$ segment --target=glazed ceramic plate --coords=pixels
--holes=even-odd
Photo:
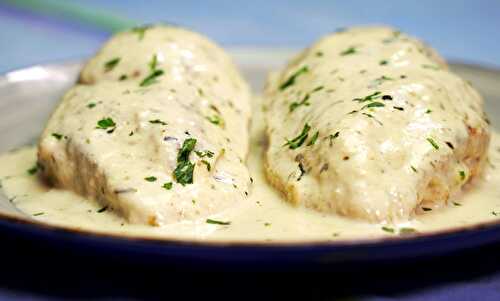
[[[421,256],[435,256],[500,241],[500,224],[495,223],[483,224],[436,233],[411,237],[386,238],[375,240],[339,241],[316,243],[291,243],[197,242],[140,238],[130,238],[72,230],[46,225],[35,221],[15,208],[4,195],[0,195],[0,232],[37,241],[49,246],[70,248],[75,252],[88,252],[114,254],[119,254],[132,257],[136,260],[153,260],[157,262],[216,262],[222,264],[285,264],[365,262],[369,261],[390,260]],[[40,65],[10,72],[0,77],[0,153],[35,142],[44,124],[60,97],[74,82],[82,65],[79,61],[59,64]],[[277,68],[289,58],[293,51],[270,49],[236,49],[231,52],[256,93],[261,91],[264,80],[270,70]],[[458,74],[471,81],[486,99],[486,109],[494,126],[500,126],[500,71],[472,65],[456,63],[451,66]]]

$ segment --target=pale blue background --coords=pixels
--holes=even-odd
[[[470,1],[463,0],[431,1],[363,1],[359,0],[343,1],[283,1],[248,0],[242,1],[109,1],[90,0],[86,1],[64,1],[104,13],[108,13],[128,19],[137,24],[167,21],[186,26],[203,33],[225,45],[235,45],[303,47],[320,36],[337,28],[351,25],[380,23],[392,25],[426,40],[448,58],[500,67],[500,1],[492,0]],[[0,72],[36,63],[86,57],[92,54],[110,33],[95,26],[83,24],[62,18],[44,17],[16,8],[12,1],[0,0]],[[44,1],[53,4],[63,1]]]

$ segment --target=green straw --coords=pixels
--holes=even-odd
[[[71,22],[75,22],[83,25],[95,27],[107,32],[114,33],[136,26],[138,23],[135,21],[110,12],[105,12],[98,8],[91,8],[77,5],[68,1],[42,0],[5,0],[6,3],[13,7],[29,11],[41,15],[53,17]]]

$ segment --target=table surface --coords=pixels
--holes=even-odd
[[[207,35],[225,46],[304,47],[319,37],[338,28],[359,24],[387,24],[424,39],[447,58],[500,68],[500,1],[491,0],[475,1],[458,0],[436,1],[330,1],[324,0],[310,1],[286,0],[220,1],[112,1],[0,0],[0,73],[33,64],[90,57],[112,33],[130,26],[161,21],[186,26]],[[187,297],[195,295],[210,299],[228,297],[221,289],[223,283],[232,287],[231,291],[256,299],[277,298],[284,295],[312,299],[331,299],[336,296],[366,300],[500,300],[500,262],[497,256],[500,246],[489,246],[443,258],[423,260],[399,266],[394,265],[361,267],[348,271],[332,271],[306,276],[290,272],[285,275],[265,274],[247,274],[236,279],[232,276],[211,273],[201,275],[175,267],[136,266],[111,259],[78,256],[42,247],[40,243],[25,241],[2,234],[2,258],[8,258],[0,273],[0,299],[10,299],[95,298],[141,299],[145,297],[156,299],[172,293]],[[288,285],[275,284],[277,278],[288,281]]]

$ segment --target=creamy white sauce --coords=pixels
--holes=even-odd
[[[231,225],[221,225],[207,224],[205,218],[192,222],[184,222],[158,227],[128,223],[116,213],[111,211],[98,212],[103,206],[69,191],[48,187],[35,175],[30,175],[27,171],[36,162],[36,148],[28,147],[0,156],[0,177],[4,192],[18,208],[37,221],[72,228],[124,235],[211,241],[323,241],[341,239],[373,238],[398,235],[400,228],[412,228],[419,232],[424,233],[473,225],[494,220],[500,218],[500,136],[494,132],[490,147],[489,162],[482,179],[477,180],[467,191],[451,200],[447,207],[422,214],[406,223],[393,225],[373,224],[329,214],[322,214],[305,208],[295,207],[284,201],[279,193],[268,184],[264,176],[262,160],[263,155],[264,127],[258,101],[255,102],[250,153],[248,164],[254,182],[250,197],[244,205],[227,211],[217,216],[217,220],[230,221]],[[391,233],[381,229],[385,227],[396,231]]]

